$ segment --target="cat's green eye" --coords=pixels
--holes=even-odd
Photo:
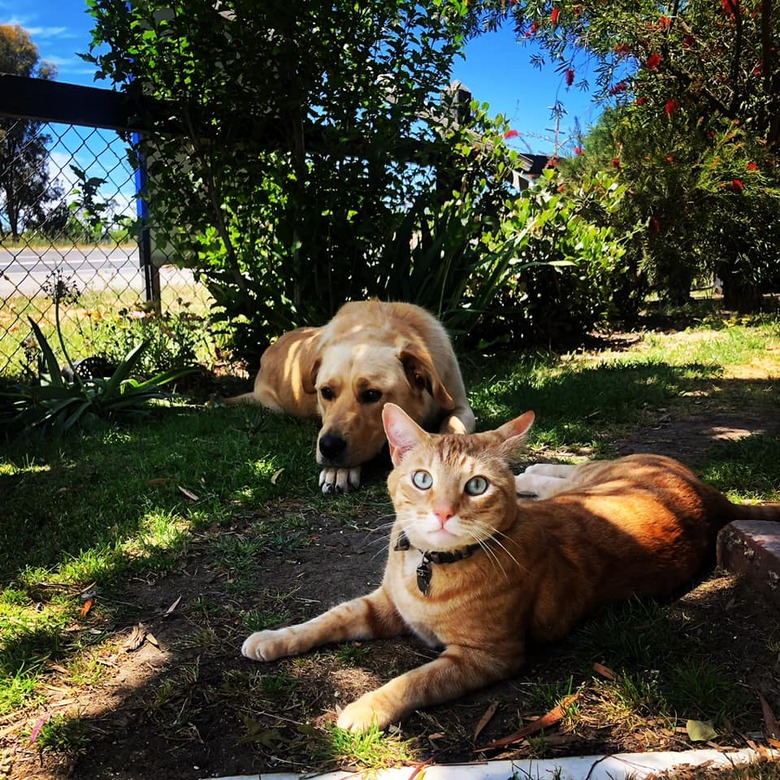
[[[481,476],[475,476],[468,480],[464,488],[465,492],[469,495],[474,496],[482,495],[488,489],[489,483],[487,479]]]
[[[411,478],[414,485],[421,490],[427,490],[433,485],[433,479],[430,473],[424,470],[418,470],[413,473]]]

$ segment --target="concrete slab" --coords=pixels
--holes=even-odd
[[[270,773],[226,777],[211,780],[359,780],[364,777],[374,780],[475,780],[510,780],[515,777],[524,780],[627,780],[640,780],[670,769],[707,764],[711,767],[725,767],[743,764],[762,758],[780,761],[780,752],[767,750],[760,754],[750,749],[725,752],[713,749],[703,749],[678,752],[637,753],[538,760],[502,760],[456,765],[432,765],[421,767],[407,766],[361,773],[340,771],[316,775],[288,773]]]
[[[780,524],[769,521],[733,521],[719,532],[717,547],[718,563],[724,568],[746,578],[773,603],[780,609]]]

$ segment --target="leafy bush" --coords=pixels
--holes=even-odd
[[[152,226],[158,248],[194,268],[216,301],[215,318],[228,323],[242,354],[259,353],[274,336],[297,325],[324,323],[345,300],[374,296],[418,302],[446,319],[462,307],[472,269],[485,261],[483,235],[495,229],[503,214],[516,159],[503,141],[500,123],[490,122],[484,108],[462,102],[447,86],[451,65],[472,22],[466,2],[384,0],[366,6],[350,2],[289,4],[280,0],[264,3],[225,2],[218,7],[195,0],[180,0],[175,16],[164,0],[135,4],[94,0],[94,44],[111,44],[92,58],[104,76],[129,89],[138,88],[167,102],[165,115],[182,117],[181,135],[146,133],[137,151],[146,160]]]
[[[108,316],[100,319],[99,327],[94,329],[91,341],[94,351],[104,356],[110,361],[116,363],[121,361],[127,353],[142,343],[147,345],[140,355],[131,375],[140,378],[202,362],[210,355],[214,348],[214,340],[205,317],[186,311],[162,313],[155,311],[152,304],[143,304],[132,308],[119,310],[118,316]]]
[[[613,313],[613,300],[626,269],[622,262],[629,233],[623,234],[604,224],[620,207],[627,190],[612,177],[602,173],[575,183],[563,180],[553,168],[547,168],[536,185],[526,190],[512,202],[510,211],[494,234],[487,237],[487,250],[492,261],[479,269],[470,283],[476,299],[486,284],[496,295],[489,310],[483,312],[480,324],[471,334],[471,340],[480,343],[495,341],[498,333],[501,341],[515,345],[560,343],[569,336],[582,334]],[[600,223],[595,219],[597,211],[601,214]]]

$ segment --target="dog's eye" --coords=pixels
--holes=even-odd
[[[418,470],[413,473],[411,478],[414,485],[422,490],[428,490],[432,485],[433,479],[430,473],[424,470]]]
[[[464,487],[465,492],[469,495],[474,496],[481,495],[487,491],[489,484],[488,480],[481,476],[476,476],[467,481]]]
[[[380,400],[382,396],[382,392],[378,390],[374,389],[367,389],[362,391],[360,395],[360,399],[362,403],[370,404],[375,403]]]
[[[331,400],[336,396],[332,388],[326,386],[321,388],[320,393],[323,399],[327,400]]]

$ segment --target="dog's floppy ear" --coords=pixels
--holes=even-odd
[[[294,356],[299,367],[299,377],[295,380],[300,382],[305,393],[313,395],[316,391],[316,379],[321,363],[321,346],[322,338],[318,328],[315,333],[305,338],[296,345],[301,350]]]
[[[304,390],[307,394],[312,394],[316,393],[316,379],[321,363],[321,358],[318,356],[312,360],[308,366],[304,366],[301,376]]]
[[[428,391],[438,403],[442,409],[449,410],[453,409],[455,405],[454,401],[441,380],[428,351],[417,346],[408,345],[399,354],[399,359],[403,365],[408,379],[412,386],[419,389]]]

